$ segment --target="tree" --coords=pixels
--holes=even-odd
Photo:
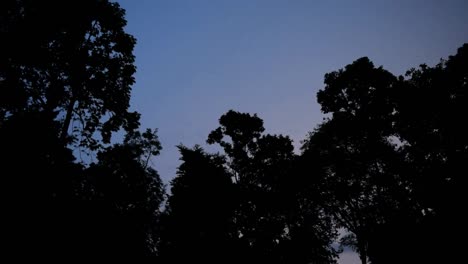
[[[304,144],[303,149],[303,155],[315,157],[322,166],[318,171],[322,178],[321,183],[321,190],[325,195],[325,207],[328,213],[333,217],[337,225],[353,233],[343,243],[355,247],[360,256],[362,263],[366,263],[368,259],[368,251],[370,236],[375,228],[386,221],[386,215],[403,206],[404,200],[399,200],[406,197],[407,180],[401,176],[400,171],[403,166],[402,159],[396,150],[397,146],[392,142],[394,105],[390,98],[398,79],[382,68],[375,68],[368,58],[362,58],[340,70],[325,75],[325,88],[317,93],[317,97],[324,113],[332,115],[311,134]]]
[[[385,223],[391,215],[400,210],[409,206],[407,187],[405,180],[399,173],[402,166],[402,159],[387,142],[373,142],[369,144],[352,126],[356,126],[351,122],[333,120],[321,125],[310,137],[307,141],[303,151],[303,157],[314,157],[314,159],[306,158],[311,162],[316,162],[320,166],[306,166],[305,170],[321,179],[316,181],[318,191],[321,195],[320,200],[327,215],[331,216],[339,228],[344,228],[352,234],[341,241],[343,246],[350,246],[356,249],[360,256],[362,262],[366,263],[369,256],[368,250],[371,237],[377,227]]]
[[[135,39],[124,31],[125,24],[124,11],[118,4],[103,0],[70,1],[66,2],[54,0],[41,1],[17,0],[2,1],[0,20],[2,24],[0,33],[3,43],[0,53],[0,88],[1,92],[0,107],[0,120],[4,121],[12,116],[32,111],[43,112],[51,119],[60,121],[60,137],[64,143],[69,136],[74,140],[78,140],[81,145],[95,149],[99,144],[94,135],[96,131],[100,132],[104,143],[109,143],[112,132],[124,127],[128,132],[137,128],[139,115],[128,111],[131,87],[134,82],[133,75],[135,71],[133,51]]]
[[[76,228],[82,233],[77,236],[82,239],[76,246],[80,248],[84,247],[83,254],[89,254],[94,257],[101,255],[103,259],[130,260],[136,260],[146,261],[153,260],[157,254],[157,246],[159,242],[159,227],[160,208],[164,198],[164,187],[158,173],[147,164],[150,157],[159,154],[161,146],[155,131],[148,130],[144,133],[134,132],[125,137],[123,144],[116,144],[98,153],[98,162],[90,166],[84,173],[83,186],[80,194],[83,215],[78,218],[87,224],[79,223]],[[90,223],[88,219],[93,219]]]
[[[468,157],[468,141],[466,136],[468,131],[464,122],[467,115],[468,44],[464,44],[454,55],[432,67],[423,64],[419,68],[408,71],[405,78],[401,77],[401,84],[392,99],[395,103],[395,131],[402,143],[401,150],[404,155],[412,176],[411,180],[412,198],[416,203],[417,208],[420,213],[415,224],[413,237],[423,241],[416,246],[411,244],[406,246],[406,251],[412,252],[412,258],[420,261],[459,262],[459,256],[455,252],[463,250],[460,246],[450,242],[466,234],[462,227],[467,220],[460,210],[463,206],[462,201],[466,200],[465,193],[466,184],[464,178],[467,173],[465,163]],[[423,259],[415,253],[416,249],[434,252],[429,258]]]
[[[302,158],[318,161],[318,165],[312,166],[307,170],[321,176],[318,181],[327,214],[333,217],[337,224],[351,232],[342,242],[355,248],[364,263],[370,260],[374,263],[456,261],[458,257],[452,250],[462,250],[448,241],[455,241],[465,220],[460,211],[465,185],[461,175],[466,174],[463,162],[467,157],[466,129],[461,119],[466,115],[467,63],[468,46],[464,44],[455,55],[433,67],[422,64],[418,69],[412,69],[405,75],[397,78],[382,68],[377,68],[366,58],[362,58],[340,70],[325,75],[325,89],[319,91],[317,97],[324,113],[331,114],[304,142]],[[421,256],[421,250],[433,252],[430,256]],[[417,239],[421,243],[413,243]]]
[[[133,51],[135,39],[124,31],[125,24],[124,11],[118,4],[103,0],[67,1],[50,0],[42,1],[20,0],[0,1],[0,36],[2,40],[0,51],[0,156],[4,173],[2,180],[2,192],[8,199],[8,206],[4,207],[8,229],[6,237],[13,250],[5,250],[17,257],[24,256],[28,252],[40,259],[88,258],[97,257],[103,260],[127,257],[151,259],[155,256],[158,237],[157,223],[164,192],[160,177],[148,164],[150,157],[158,154],[161,148],[155,132],[137,133],[139,113],[129,111],[130,92],[135,70]],[[91,150],[99,149],[97,164],[89,164],[88,168],[75,162],[73,154],[76,146],[84,147]],[[123,143],[109,146],[112,133],[125,128],[127,135]]]
[[[463,250],[460,245],[452,242],[466,235],[462,227],[466,221],[460,210],[463,206],[462,201],[466,200],[464,193],[465,183],[463,178],[466,173],[467,148],[466,129],[462,119],[467,115],[466,101],[468,66],[467,61],[468,45],[464,44],[456,54],[432,67],[423,64],[418,68],[409,70],[405,77],[399,77],[399,82],[390,98],[394,104],[394,134],[400,143],[399,151],[406,165],[406,169],[400,170],[400,174],[407,174],[409,194],[405,199],[411,202],[412,209],[388,218],[385,224],[380,226],[373,234],[370,256],[373,263],[395,263],[403,259],[407,262],[460,262],[460,255],[455,253]],[[418,253],[423,251],[433,253],[428,255]],[[388,253],[390,247],[395,249]]]
[[[188,260],[197,262],[212,263],[234,263],[238,253],[235,248],[237,239],[234,227],[234,206],[238,198],[236,194],[230,173],[226,170],[224,157],[218,155],[205,153],[203,149],[196,145],[192,150],[180,144],[179,148],[182,163],[178,169],[177,176],[171,181],[171,195],[168,200],[162,225],[163,229],[163,235],[161,245],[161,258],[164,263],[171,263]]]
[[[466,104],[468,65],[467,61],[468,53],[468,43],[459,48],[457,54],[433,67],[421,65],[419,69],[411,69],[407,74],[408,78],[398,94],[400,96],[394,101],[398,102],[396,125],[400,136],[405,143],[403,146],[410,158],[409,162],[418,163],[419,175],[417,185],[426,184],[417,192],[425,207],[434,209],[446,205],[442,197],[433,197],[434,189],[438,189],[457,185],[461,180],[464,170],[463,161],[467,156],[468,141],[465,135],[467,130],[463,123],[463,118],[468,112]],[[418,99],[418,108],[413,104]]]
[[[263,121],[255,115],[240,113],[231,110],[220,117],[220,127],[211,132],[207,142],[211,144],[217,143],[223,148],[228,161],[228,166],[235,177],[235,181],[240,199],[235,215],[237,233],[245,255],[244,259],[255,262],[288,263],[292,262],[307,263],[311,262],[329,263],[334,261],[335,253],[331,246],[333,232],[328,229],[330,226],[322,221],[321,216],[310,201],[305,205],[298,194],[295,183],[294,170],[296,159],[292,142],[288,137],[272,135],[263,135]]]
[[[71,216],[74,209],[74,195],[77,182],[81,175],[82,166],[73,162],[75,159],[70,149],[66,148],[58,138],[58,130],[59,124],[51,121],[40,113],[28,113],[27,115],[10,117],[2,126],[0,130],[0,149],[2,208],[3,220],[4,224],[2,230],[3,238],[6,243],[4,250],[6,255],[18,260],[24,259],[25,251],[39,259],[53,259],[58,260],[69,252],[70,233],[63,230],[70,230]]]

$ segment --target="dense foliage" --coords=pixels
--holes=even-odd
[[[363,263],[454,263],[459,261],[466,220],[464,207],[468,154],[468,44],[464,44],[456,54],[434,66],[421,65],[408,71],[405,76],[396,76],[381,67],[377,67],[367,58],[360,58],[342,69],[325,74],[325,87],[318,92],[317,99],[327,117],[303,142],[300,153],[295,152],[289,136],[267,134],[259,116],[230,110],[220,117],[218,126],[208,135],[207,143],[218,146],[222,153],[208,153],[201,147],[178,146],[181,163],[166,195],[165,187],[150,161],[162,148],[155,130],[139,131],[139,113],[129,111],[129,100],[135,72],[133,50],[136,40],[125,32],[124,9],[106,0],[60,1],[4,0],[0,4],[0,153],[4,250],[17,260],[30,256],[37,260],[125,261],[175,263],[188,261],[206,263],[336,263],[340,250],[337,244],[355,249]],[[75,159],[82,151],[96,154],[89,162]],[[124,137],[111,145],[111,135],[119,130]]]

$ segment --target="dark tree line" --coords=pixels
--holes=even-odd
[[[318,101],[327,117],[303,142],[300,154],[295,152],[289,136],[267,134],[258,116],[231,110],[220,117],[218,126],[208,135],[207,143],[219,146],[222,153],[208,153],[201,147],[179,146],[181,164],[167,194],[157,171],[149,165],[151,158],[159,154],[162,149],[155,130],[140,131],[139,114],[128,109],[135,71],[133,51],[135,39],[124,31],[126,21],[120,5],[104,0],[62,1],[5,0],[0,3],[0,143],[3,252],[16,259],[107,261],[233,263],[336,263],[340,251],[336,244],[353,248],[360,256],[362,263],[455,263],[462,258],[463,246],[459,239],[466,237],[464,207],[468,154],[468,94],[468,44],[464,44],[456,54],[434,66],[421,65],[408,71],[405,76],[396,76],[381,67],[377,67],[367,58],[361,58],[342,69],[325,75],[325,87],[317,93]],[[76,158],[83,153],[95,153],[96,157],[88,163]],[[124,138],[111,144],[112,134],[119,131],[123,132]],[[339,230],[347,233],[339,239]]]
[[[159,153],[161,146],[154,131],[139,132],[139,114],[128,110],[135,69],[133,51],[135,39],[124,31],[125,24],[124,11],[118,4],[100,0],[64,1],[5,0],[0,2],[0,157],[2,169],[3,223],[2,233],[4,252],[17,259],[28,258],[47,260],[81,259],[85,260],[135,258],[152,259],[156,251],[160,207],[164,197],[164,188],[156,171],[147,165],[149,158]],[[84,164],[74,158],[81,150],[97,152],[97,160],[90,164]],[[112,133],[124,129],[126,135],[122,143],[109,145]]]

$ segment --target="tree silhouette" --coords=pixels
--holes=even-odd
[[[406,165],[404,169],[400,169],[399,174],[407,174],[406,178],[411,182],[406,186],[411,190],[405,199],[410,202],[410,210],[400,210],[400,213],[387,218],[385,224],[379,226],[371,238],[370,256],[373,263],[394,263],[404,261],[409,263],[420,262],[459,262],[461,257],[456,253],[462,250],[461,246],[453,242],[466,233],[462,227],[466,221],[460,210],[464,206],[460,203],[465,199],[463,192],[465,185],[462,179],[466,172],[463,162],[467,157],[466,129],[462,121],[467,112],[466,109],[467,47],[465,43],[456,54],[432,67],[423,64],[419,68],[409,70],[405,77],[400,77],[399,82],[390,98],[394,104],[394,135],[400,143],[399,151]],[[420,252],[433,252],[428,255]]]
[[[69,2],[50,0],[45,1],[7,0],[0,3],[0,34],[2,41],[0,52],[0,156],[2,168],[2,193],[8,201],[4,208],[7,246],[6,251],[18,260],[29,254],[41,260],[87,259],[106,260],[129,258],[150,259],[155,256],[158,237],[157,222],[164,191],[158,175],[148,164],[151,155],[157,155],[161,148],[155,132],[149,131],[142,134],[137,131],[139,114],[129,112],[130,87],[134,81],[133,75],[135,71],[133,51],[135,39],[124,31],[125,24],[124,11],[117,4],[102,0],[73,1]],[[68,147],[80,145],[93,150],[110,142],[111,133],[122,128],[128,131],[124,143],[101,149],[97,163],[87,167],[75,162],[73,151]],[[101,132],[100,140],[95,132]]]
[[[410,252],[410,258],[420,261],[458,262],[460,256],[452,252],[462,251],[461,246],[450,242],[465,234],[462,227],[466,221],[460,210],[463,206],[461,201],[465,200],[464,190],[465,185],[463,178],[467,173],[464,163],[468,159],[467,150],[468,143],[466,137],[467,131],[464,121],[467,111],[468,45],[464,44],[456,54],[432,67],[423,64],[417,69],[412,69],[406,74],[406,78],[401,77],[402,81],[392,99],[396,103],[395,120],[395,130],[402,144],[401,149],[410,170],[412,183],[412,197],[420,214],[413,220],[412,229],[408,233],[422,242],[417,245],[405,244],[399,247],[401,253]],[[433,252],[430,256],[421,257],[417,252],[422,250]],[[388,227],[389,230],[398,230],[398,224]]]
[[[171,195],[168,200],[162,224],[163,230],[161,246],[161,258],[164,263],[172,263],[186,260],[208,263],[234,263],[236,258],[236,234],[233,228],[234,205],[237,199],[231,176],[224,166],[225,162],[224,157],[217,155],[207,154],[198,145],[191,149],[181,145],[179,149],[182,163],[178,169],[177,176],[171,181]]]
[[[220,145],[223,153],[210,154],[197,145],[193,148],[178,146],[182,162],[171,184],[171,191],[166,200],[165,187],[150,160],[162,150],[156,130],[139,131],[139,113],[129,111],[130,94],[135,72],[133,50],[136,40],[125,32],[125,12],[118,4],[104,0],[64,1],[3,0],[0,5],[0,157],[4,252],[16,262],[29,255],[38,260],[56,261],[83,260],[103,261],[239,263],[335,263],[339,252],[333,245],[342,229],[348,231],[339,242],[357,251],[363,263],[411,263],[424,262],[459,263],[464,244],[457,241],[466,236],[464,209],[468,153],[468,129],[465,123],[468,112],[468,44],[464,44],[454,55],[434,66],[421,65],[398,77],[371,62],[367,57],[360,58],[344,68],[325,75],[325,87],[317,93],[317,99],[327,117],[303,142],[300,156],[295,153],[292,141],[288,136],[267,134],[259,116],[230,110],[219,118],[219,126],[209,134],[207,143]],[[97,160],[86,164],[74,159],[82,148],[97,152]],[[112,134],[122,129],[123,141],[110,145]]]
[[[296,160],[291,140],[285,136],[263,135],[263,121],[255,115],[240,113],[231,110],[220,118],[220,127],[211,132],[207,142],[211,144],[217,143],[223,148],[227,158],[229,167],[235,177],[235,181],[240,199],[235,216],[236,227],[241,244],[244,248],[246,261],[265,261],[273,263],[287,263],[294,262],[307,263],[312,260],[321,263],[333,262],[334,252],[330,246],[332,239],[320,218],[321,214],[312,214],[318,211],[304,209],[311,204],[303,205],[296,194],[293,171]],[[322,230],[323,236],[316,234]],[[305,232],[310,236],[304,239]],[[311,214],[301,215],[307,211]]]
[[[123,127],[130,131],[138,126],[139,114],[128,112],[131,86],[134,82],[133,75],[135,71],[133,51],[135,39],[123,31],[126,24],[123,11],[118,4],[99,0],[75,1],[67,2],[53,0],[41,1],[28,1],[2,0],[1,13],[2,28],[0,32],[3,44],[0,57],[0,88],[2,94],[0,102],[0,120],[14,115],[30,111],[42,111],[51,118],[60,121],[60,136],[63,141],[69,136],[85,146],[95,148],[99,145],[94,136],[95,131],[100,131],[104,143],[109,143],[111,133]]]
[[[466,173],[462,161],[467,159],[466,129],[459,117],[466,115],[467,44],[455,55],[433,67],[423,65],[398,78],[381,68],[375,68],[367,58],[362,58],[340,70],[325,75],[326,88],[318,92],[317,97],[324,113],[331,114],[328,119],[309,135],[303,146],[302,158],[319,163],[305,169],[319,176],[318,184],[326,212],[332,217],[339,227],[343,227],[352,232],[342,240],[342,244],[354,247],[364,263],[370,260],[374,263],[457,261],[458,256],[449,252],[462,249],[447,241],[455,241],[455,236],[459,235],[464,219],[460,212],[461,203],[464,199],[462,177]],[[431,251],[431,255],[420,254],[421,251]]]
[[[86,245],[86,252],[90,252],[95,256],[101,256],[105,259],[121,259],[148,261],[156,257],[159,234],[158,226],[160,213],[160,207],[164,197],[164,191],[162,182],[157,172],[147,165],[150,156],[159,154],[161,147],[155,131],[148,130],[144,133],[135,132],[126,136],[123,144],[117,144],[98,153],[98,162],[90,166],[85,172],[84,187],[80,196],[86,206],[84,215],[97,218],[94,222],[90,223],[90,230],[84,230],[85,236],[82,244]]]
[[[46,258],[50,259],[61,254],[67,255],[69,236],[64,230],[68,230],[72,211],[76,181],[81,175],[82,166],[73,163],[74,159],[72,151],[64,147],[62,143],[58,138],[58,131],[60,124],[53,122],[39,113],[29,113],[20,117],[16,116],[10,118],[0,127],[0,158],[2,174],[1,180],[2,206],[3,221],[2,230],[2,236],[5,242],[4,250],[6,255],[16,260],[20,260],[25,257],[25,251],[41,259]]]
[[[342,70],[324,75],[326,87],[318,93],[317,97],[324,113],[332,114],[330,118],[318,127],[305,142],[303,150],[307,155],[317,157],[322,167],[319,172],[322,177],[323,187],[321,191],[326,194],[326,209],[340,227],[344,228],[353,233],[341,242],[346,245],[355,247],[360,256],[362,263],[367,263],[369,238],[376,226],[385,222],[387,215],[395,209],[401,207],[400,203],[402,197],[406,197],[405,189],[407,181],[401,177],[399,171],[403,165],[395,146],[391,141],[394,103],[389,99],[398,80],[390,73],[381,68],[377,68],[366,58],[361,58]]]

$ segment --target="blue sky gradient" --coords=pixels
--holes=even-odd
[[[153,164],[167,183],[175,175],[179,156],[175,146],[181,143],[190,146],[197,144],[204,146],[208,133],[217,126],[218,118],[229,109],[245,112],[256,113],[264,120],[267,133],[289,134],[298,148],[300,142],[323,118],[315,97],[317,91],[323,87],[323,77],[325,73],[341,68],[362,56],[367,56],[378,66],[382,65],[395,74],[402,74],[407,70],[422,63],[435,64],[442,58],[455,53],[457,48],[468,41],[468,0],[393,0],[389,1],[373,0],[358,1],[306,0],[119,0],[120,5],[127,11],[127,31],[135,36],[138,42],[135,50],[137,70],[136,79],[132,96],[132,108],[142,114],[142,127],[159,128],[159,136],[164,148],[161,154]],[[354,255],[341,263],[353,263],[357,261]]]
[[[425,62],[433,65],[441,58],[454,53],[461,44],[468,41],[468,1],[459,0],[435,1],[431,0],[363,1],[217,0],[120,0],[120,4],[127,10],[127,31],[135,36],[138,41],[135,52],[138,69],[132,97],[132,107],[142,113],[142,127],[159,128],[159,135],[164,148],[162,154],[154,163],[166,181],[174,176],[178,162],[177,144],[204,144],[209,131],[217,127],[217,119],[229,109],[246,112],[257,113],[264,119],[267,132],[291,135],[297,147],[308,131],[312,130],[322,118],[320,108],[315,99],[316,92],[323,87],[323,77],[325,73],[338,69],[363,56],[369,56],[374,62],[397,74]]]

